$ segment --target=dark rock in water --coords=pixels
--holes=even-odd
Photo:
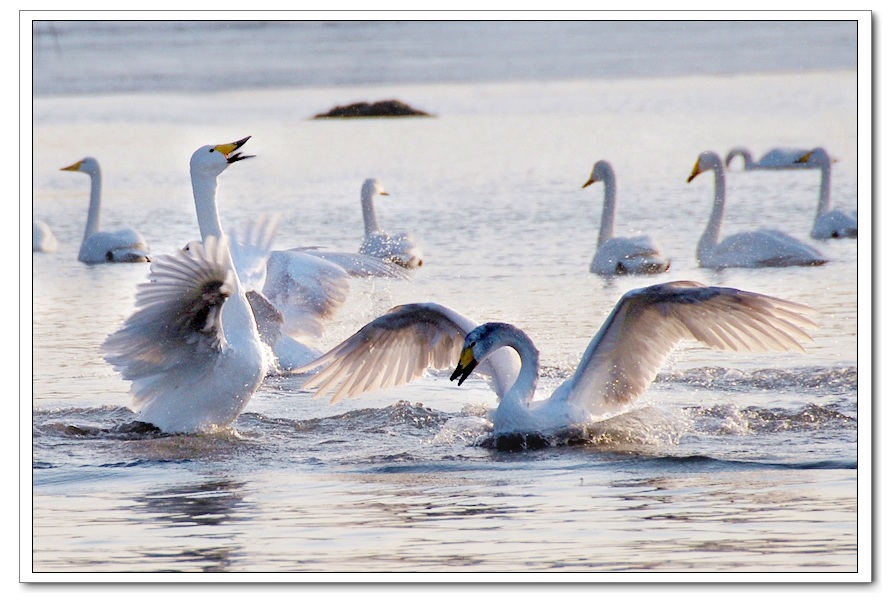
[[[430,114],[412,107],[398,100],[386,100],[373,103],[361,102],[343,106],[337,106],[326,113],[318,114],[313,119],[337,118],[395,117],[414,116],[430,116]]]

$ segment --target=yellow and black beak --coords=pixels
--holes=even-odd
[[[587,182],[585,182],[582,186],[582,188],[585,188],[594,183],[597,181],[592,177],[593,178],[589,178]]]
[[[687,183],[691,182],[694,178],[702,172],[700,168],[700,163],[698,159],[697,160],[690,175],[687,179]]]
[[[458,385],[460,386],[464,381],[474,370],[478,363],[474,356],[473,349],[471,346],[463,348],[458,364],[450,378],[451,382],[452,381],[459,377]]]
[[[79,161],[67,167],[60,168],[60,171],[79,171],[82,161]]]
[[[245,159],[255,157],[254,155],[244,155],[240,153],[235,153],[235,151],[244,145],[252,136],[248,136],[244,138],[232,143],[223,144],[215,146],[214,149],[225,156],[229,164]]]
[[[795,163],[808,163],[810,159],[813,152],[812,151],[803,155],[796,160]]]

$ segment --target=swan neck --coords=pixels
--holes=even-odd
[[[602,245],[614,237],[614,230],[616,203],[616,184],[614,175],[611,172],[606,174],[603,179],[604,187],[604,203],[602,213],[601,222],[598,240],[598,247]]]
[[[362,190],[361,203],[365,229],[365,234],[367,235],[379,232],[379,227],[373,201],[373,193],[369,190]]]
[[[84,241],[91,236],[95,234],[100,230],[101,192],[102,181],[101,172],[97,166],[94,171],[89,173],[91,182],[90,201],[86,226],[84,236]]]
[[[539,361],[539,352],[529,337],[517,328],[512,326],[502,332],[502,345],[513,348],[519,354],[521,366],[517,378],[511,387],[506,393],[501,401],[500,405],[519,405],[528,406],[536,391],[540,368]]]
[[[714,199],[712,212],[709,221],[697,247],[697,259],[700,259],[704,251],[717,245],[720,235],[724,211],[726,182],[725,173],[722,165],[719,164],[714,167]]]
[[[202,240],[210,236],[221,238],[223,233],[216,201],[216,195],[217,181],[216,177],[209,177],[197,175],[193,173],[192,178],[193,193],[199,227]]]
[[[830,186],[831,174],[829,165],[827,164],[821,166],[821,172],[820,193],[817,214],[818,216],[830,210],[831,205],[830,196]]]

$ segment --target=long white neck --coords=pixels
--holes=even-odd
[[[602,213],[601,222],[598,240],[598,247],[614,237],[614,229],[616,202],[616,186],[615,177],[612,171],[608,170],[603,176],[604,192],[604,203]]]
[[[725,201],[725,188],[726,184],[724,168],[719,161],[714,168],[714,203],[710,219],[703,234],[698,243],[696,253],[697,260],[700,260],[702,255],[708,250],[716,246],[719,240],[723,217]]]
[[[192,180],[193,193],[200,232],[203,241],[210,235],[222,240],[223,232],[215,197],[217,185],[217,176],[193,175]],[[230,344],[235,344],[234,336],[239,333],[254,333],[257,329],[256,322],[242,285],[235,270],[230,248],[226,245],[226,260],[233,272],[236,285],[236,293],[224,306],[222,311],[224,324]]]
[[[516,380],[500,401],[499,409],[520,406],[527,407],[535,393],[539,376],[539,352],[529,337],[519,329],[511,325],[505,324],[498,329],[498,348],[508,346],[516,350],[520,357],[520,369]]]
[[[374,190],[369,187],[363,187],[361,197],[361,202],[364,221],[365,232],[366,236],[380,231],[373,202]]]
[[[830,195],[831,167],[829,161],[828,161],[821,164],[821,178],[819,202],[817,212],[817,217],[830,210],[831,206]]]
[[[223,233],[216,201],[217,178],[192,173],[192,187],[199,227],[202,240],[209,236],[222,237]]]
[[[90,198],[90,202],[84,236],[84,242],[91,236],[98,232],[100,228],[101,192],[101,171],[97,165],[95,169],[89,173],[91,183]]]

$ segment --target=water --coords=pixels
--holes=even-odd
[[[23,358],[32,363],[30,500],[22,522],[31,528],[31,557],[21,559],[26,580],[103,580],[136,572],[231,572],[247,579],[323,579],[335,572],[480,574],[577,573],[587,581],[634,574],[763,572],[789,579],[850,579],[865,571],[864,479],[858,406],[858,240],[811,242],[831,259],[820,268],[704,270],[695,265],[694,250],[710,209],[711,178],[684,183],[699,152],[746,145],[758,154],[776,146],[825,146],[834,157],[832,194],[835,205],[852,210],[858,203],[856,26],[853,22],[729,23],[334,23],[198,24],[45,22],[34,24],[33,215],[54,227],[61,249],[22,262],[33,284],[31,338],[24,327]],[[805,354],[731,355],[685,344],[673,355],[637,408],[595,427],[587,444],[508,454],[485,448],[479,419],[496,400],[482,380],[470,379],[459,390],[444,374],[333,406],[301,390],[304,377],[270,377],[229,432],[215,435],[148,437],[114,431],[131,419],[126,384],[102,359],[97,346],[132,312],[135,289],[149,271],[142,265],[85,266],[75,260],[87,211],[88,180],[58,169],[91,154],[104,166],[104,227],[137,226],[157,254],[171,252],[198,235],[186,165],[195,147],[246,137],[255,159],[233,165],[220,179],[219,198],[224,226],[238,226],[260,212],[281,213],[280,247],[312,244],[354,252],[362,237],[359,189],[365,177],[379,177],[391,194],[377,209],[386,230],[411,230],[424,247],[426,264],[410,282],[354,281],[347,305],[316,344],[327,349],[394,304],[435,300],[478,320],[510,321],[527,331],[542,352],[542,396],[570,375],[589,340],[623,291],[657,282],[686,279],[765,292],[814,306],[819,326]],[[817,205],[817,172],[730,173],[725,233],[771,225],[806,240]],[[618,180],[617,232],[652,234],[673,259],[667,275],[606,280],[589,273],[603,197],[600,186],[581,189],[596,159],[610,159]],[[318,122],[308,118],[339,104],[395,98],[435,114],[435,118]],[[859,214],[870,215],[861,191]]]

